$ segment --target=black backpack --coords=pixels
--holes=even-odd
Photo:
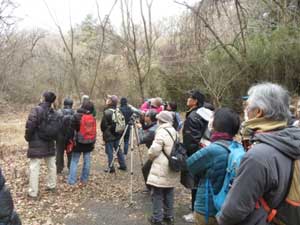
[[[187,167],[186,164],[187,155],[186,150],[183,145],[184,144],[180,143],[178,138],[177,135],[175,141],[174,139],[170,132],[166,129],[164,127],[164,131],[165,129],[171,137],[174,143],[172,148],[170,156],[168,156],[164,150],[164,149],[162,150],[165,156],[168,158],[169,162],[169,167],[172,171],[177,172],[179,172],[183,170],[186,170]]]
[[[42,109],[40,106],[41,116],[38,128],[38,135],[42,140],[47,141],[51,141],[56,140],[58,134],[61,128],[61,119],[58,113],[52,108],[46,109]]]
[[[74,111],[71,109],[62,109],[61,127],[61,132],[65,139],[67,140],[71,139],[74,135],[74,128],[72,126],[72,122],[74,115]]]

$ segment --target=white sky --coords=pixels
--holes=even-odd
[[[71,15],[73,25],[81,22],[87,14],[97,15],[96,0],[45,0],[58,22],[64,30],[69,28],[69,15]],[[19,8],[16,11],[16,16],[23,18],[22,22],[20,22],[20,28],[42,28],[48,30],[55,30],[53,22],[45,5],[44,0],[14,0],[19,4]],[[152,15],[154,22],[174,15],[178,15],[187,9],[185,7],[174,3],[174,0],[154,0],[152,10]],[[101,16],[107,14],[115,0],[97,0],[100,7]],[[120,6],[121,5],[117,4],[111,16],[111,21],[115,26],[119,27],[121,21]],[[133,13],[135,14],[139,13],[139,0],[133,0]],[[184,0],[190,5],[198,0]]]

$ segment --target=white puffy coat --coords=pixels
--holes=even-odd
[[[171,137],[169,133],[164,129],[167,129],[172,135],[174,140],[175,140],[177,133],[176,131],[170,123],[163,123],[157,128],[154,140],[151,146],[148,151],[148,155],[149,159],[153,161],[147,181],[147,184],[152,186],[166,188],[170,188],[174,187],[179,183],[180,179],[180,173],[173,172],[169,167],[169,163],[168,159],[162,151],[163,147],[166,154],[170,155],[174,142]]]

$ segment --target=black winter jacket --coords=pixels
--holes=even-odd
[[[126,125],[129,123],[130,119],[133,114],[133,111],[131,107],[129,107],[126,103],[125,105],[121,105],[120,110],[124,116]],[[130,129],[127,129],[127,131],[125,135],[125,139],[128,139],[130,134]]]
[[[32,109],[29,115],[28,119],[26,123],[25,136],[25,138],[29,145],[27,156],[29,158],[40,158],[52,156],[55,156],[55,145],[54,141],[46,141],[41,139],[38,134],[38,127],[41,121],[42,117],[42,116],[47,109],[48,111],[51,106],[51,104],[46,102],[43,102],[36,107]]]
[[[186,119],[184,123],[183,132],[183,144],[187,151],[188,156],[190,156],[198,150],[200,141],[203,136],[208,124],[208,122],[203,119],[197,112],[198,108],[196,108],[189,111],[186,114]]]
[[[5,184],[5,180],[0,169],[0,225],[21,225],[21,222],[18,216],[14,210],[13,200],[12,199],[10,191],[7,188]]]
[[[80,125],[81,119],[84,113],[85,114],[92,114],[92,112],[90,112],[84,109],[81,108],[77,110],[77,111],[74,115],[72,121],[72,127],[75,131],[75,133],[78,132],[80,129]],[[78,143],[77,139],[76,138],[76,134],[75,134],[75,138],[76,142],[75,146],[73,150],[73,152],[81,152],[86,153],[84,152],[89,152],[93,151],[95,144],[96,143],[86,144]]]
[[[66,106],[62,109],[58,110],[58,113],[60,117],[62,126],[57,138],[57,141],[67,144],[69,140],[73,138],[74,136],[74,129],[72,129],[71,125],[73,118],[74,114],[74,110],[69,106]]]
[[[118,140],[121,136],[123,134],[119,134],[115,132],[115,124],[112,119],[113,113],[114,112],[110,109],[114,109],[115,111],[115,108],[111,107],[109,108],[108,108],[104,111],[103,116],[101,122],[101,130],[103,134],[103,138],[104,142],[110,142]]]

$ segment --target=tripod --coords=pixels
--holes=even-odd
[[[113,153],[113,159],[110,165],[109,166],[109,170],[111,170],[113,168],[114,162],[117,158],[118,153],[121,149],[121,146],[124,141],[127,130],[130,129],[129,137],[130,151],[130,204],[133,204],[133,174],[134,152],[134,134],[137,142],[136,148],[137,147],[140,160],[141,169],[142,167],[143,169],[143,158],[139,145],[139,140],[138,131],[136,125],[136,118],[134,114],[133,115],[128,123],[125,127],[125,128],[121,137],[117,148]]]

